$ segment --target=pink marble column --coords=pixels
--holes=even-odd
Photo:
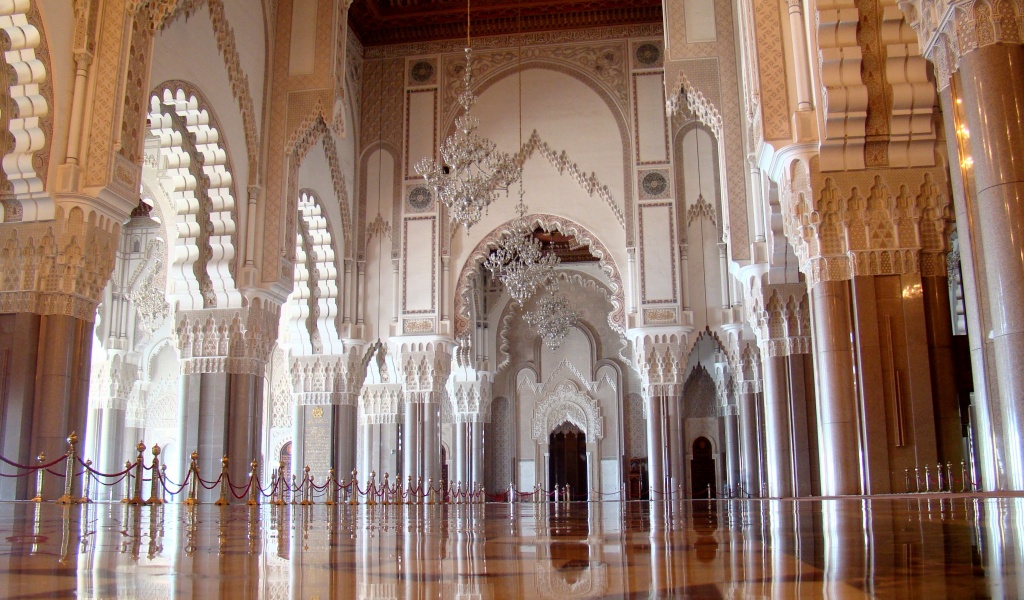
[[[739,395],[739,421],[741,444],[741,469],[740,483],[743,496],[751,495],[756,497],[761,495],[761,478],[757,429],[757,393],[752,391],[745,391]]]
[[[995,351],[995,368],[1000,397],[998,401],[1003,423],[1004,442],[1002,450],[1006,466],[1006,488],[1024,490],[1024,369],[1020,368],[1020,358],[1024,353],[1024,304],[1020,300],[1024,292],[1024,92],[1024,47],[1014,44],[996,44],[975,49],[961,57],[959,68],[965,114],[970,134],[969,141],[973,164],[976,193],[975,206],[978,219],[975,230],[983,249],[991,333]]]
[[[664,451],[662,440],[662,398],[649,391],[649,396],[644,400],[647,404],[647,422],[648,476],[649,498],[653,500],[664,500],[665,488],[665,476]]]
[[[31,431],[31,437],[23,436],[33,454],[43,449],[49,457],[58,457],[67,450],[66,436],[72,431],[85,433],[93,324],[73,317],[61,315],[45,315],[40,317],[38,357],[35,376],[36,381],[30,429],[27,422],[23,431]],[[51,476],[46,482],[44,498],[55,499],[63,493],[63,480]],[[76,481],[71,494],[81,493],[81,478]]]
[[[791,497],[793,493],[793,461],[791,441],[792,425],[789,406],[788,367],[786,356],[771,356],[763,347],[762,352],[764,373],[765,437],[767,459],[766,470],[769,497]]]
[[[811,287],[812,313],[812,328],[815,341],[816,367],[819,377],[817,394],[820,443],[819,448],[821,479],[821,494],[830,495],[862,494],[861,455],[857,416],[857,392],[854,381],[854,364],[851,338],[852,326],[849,281],[823,281]]]
[[[942,463],[950,462],[957,467],[964,458],[962,451],[962,432],[960,410],[957,393],[957,370],[954,360],[952,346],[952,329],[948,282],[948,278],[944,276],[922,277],[922,290],[927,326],[934,408],[936,419],[938,460]]]

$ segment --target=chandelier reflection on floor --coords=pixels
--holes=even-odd
[[[476,131],[479,126],[479,119],[471,115],[471,110],[478,98],[472,92],[471,56],[472,52],[467,40],[464,80],[465,88],[457,99],[464,112],[455,121],[455,132],[444,140],[439,149],[442,163],[425,157],[415,165],[416,172],[425,178],[429,187],[433,189],[437,198],[448,210],[450,221],[465,226],[467,230],[479,221],[490,204],[497,199],[498,194],[504,191],[521,178],[522,166],[513,155],[497,151],[494,142],[479,135]]]

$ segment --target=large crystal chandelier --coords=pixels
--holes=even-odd
[[[469,31],[469,4],[467,0],[467,31],[466,64],[464,74],[464,89],[457,99],[464,112],[455,121],[455,132],[444,140],[439,149],[441,160],[440,164],[431,158],[424,158],[415,165],[416,172],[424,177],[440,202],[447,208],[451,222],[465,226],[467,230],[480,220],[489,205],[496,200],[499,193],[508,190],[511,185],[521,178],[522,166],[512,155],[497,151],[494,142],[475,133],[480,123],[478,118],[471,116],[471,110],[478,99],[472,90],[471,49]]]
[[[579,316],[571,308],[567,299],[557,292],[557,286],[553,284],[548,286],[547,291],[539,300],[535,309],[527,312],[524,316],[524,320],[533,327],[549,349],[555,350],[576,324]]]
[[[497,242],[497,247],[492,251],[483,264],[503,285],[512,300],[522,305],[540,289],[554,281],[554,268],[560,262],[558,256],[553,252],[544,252],[542,242],[535,237],[525,216],[526,208],[522,201],[522,190],[520,186],[520,202],[518,208],[519,217],[512,222],[509,232],[501,236]]]

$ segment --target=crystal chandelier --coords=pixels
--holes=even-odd
[[[494,142],[479,135],[476,131],[480,124],[479,119],[471,115],[471,110],[478,99],[472,91],[471,54],[469,31],[469,6],[467,1],[467,32],[466,63],[464,75],[464,89],[457,99],[464,112],[455,121],[455,132],[444,140],[439,149],[442,162],[438,163],[431,158],[424,158],[415,165],[415,171],[426,179],[438,199],[447,209],[452,223],[464,225],[467,230],[479,221],[490,204],[496,200],[499,193],[508,190],[510,186],[521,178],[522,165],[513,155],[497,151]]]
[[[524,316],[524,320],[533,327],[549,349],[555,350],[576,324],[579,316],[570,308],[567,298],[557,292],[557,287],[553,284],[548,287],[548,292],[540,298],[535,309],[527,312]]]
[[[526,208],[522,201],[522,188],[520,187],[519,217],[513,221],[509,232],[500,237],[495,248],[482,264],[502,283],[512,300],[522,305],[540,289],[554,281],[554,268],[560,262],[558,256],[553,252],[543,252],[542,242],[535,237],[525,216]]]

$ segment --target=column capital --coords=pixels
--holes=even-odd
[[[299,405],[356,405],[366,373],[366,365],[360,348],[352,347],[342,354],[327,355],[293,356],[290,361],[290,368],[293,392]]]
[[[0,280],[0,313],[34,313],[42,315],[62,315],[93,322],[105,286],[112,272],[121,232],[121,222],[76,206],[65,212],[64,207],[59,208],[55,220],[0,224],[0,259],[4,275]]]
[[[181,356],[182,374],[207,373],[224,373],[257,375],[262,376],[270,359],[270,355],[277,340],[281,306],[264,298],[250,298],[246,306],[238,308],[185,310],[175,313],[175,337]]]
[[[792,175],[780,188],[785,234],[793,247],[808,288],[822,281],[845,281],[857,276],[919,273],[926,275],[942,266],[924,256],[947,252],[954,216],[946,183],[948,175],[941,167],[924,167],[834,172],[822,172],[816,160],[794,162]]]
[[[975,0],[900,0],[899,7],[917,36],[922,55],[934,63],[937,73],[937,84],[940,90],[948,86],[950,77],[959,67],[959,62],[962,57],[975,49],[999,43],[1021,44],[1023,40],[1024,15],[1017,10],[1014,3],[1008,0],[983,1]]]

